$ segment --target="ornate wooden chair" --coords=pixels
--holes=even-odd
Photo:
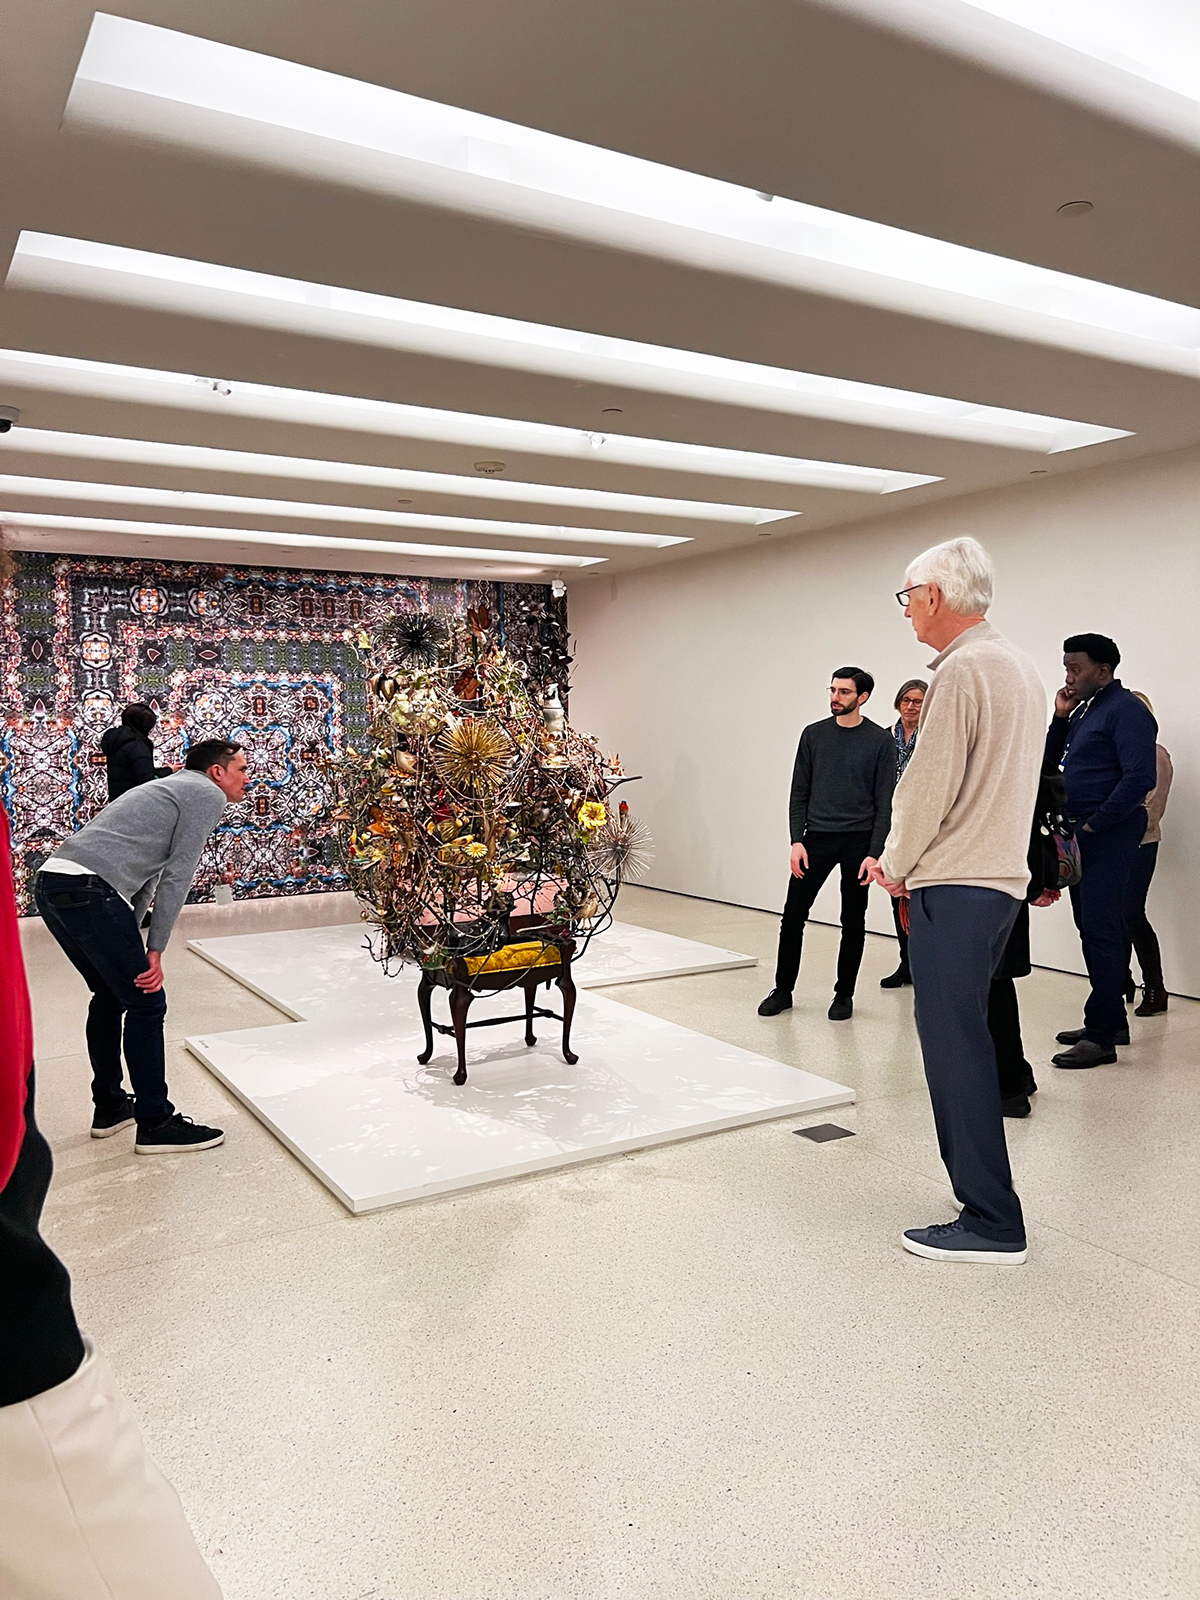
[[[577,993],[570,969],[576,943],[568,937],[559,937],[543,925],[538,928],[539,937],[530,938],[530,928],[520,937],[517,925],[535,918],[512,918],[514,938],[488,955],[464,958],[456,956],[440,967],[423,969],[418,988],[418,1002],[425,1033],[425,1048],[416,1058],[423,1066],[433,1058],[434,1031],[456,1038],[457,1068],[453,1081],[460,1086],[467,1081],[466,1033],[469,1028],[490,1026],[525,1020],[527,1047],[537,1043],[533,1028],[537,1016],[563,1022],[562,1051],[566,1063],[574,1065],[579,1059],[570,1049],[570,1033]],[[480,993],[520,988],[525,992],[525,1016],[486,1017],[472,1022],[467,1019],[473,999]],[[562,1000],[562,1015],[536,1005],[536,991],[541,982],[558,984]],[[430,998],[437,987],[448,990],[451,1025],[433,1022]]]

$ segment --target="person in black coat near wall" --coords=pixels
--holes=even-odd
[[[153,745],[149,737],[156,725],[157,717],[151,707],[144,703],[133,703],[123,708],[120,726],[106,731],[101,740],[101,750],[106,759],[109,802],[129,790],[155,778],[171,775],[171,767],[155,767]]]

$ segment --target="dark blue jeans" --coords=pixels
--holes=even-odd
[[[914,989],[916,1019],[941,1155],[962,1210],[961,1219],[973,1233],[999,1242],[1018,1243],[1026,1238],[1021,1207],[1012,1185],[998,1085],[996,1052],[988,1027],[989,990],[1021,903],[1000,891],[960,885],[941,885],[913,891],[910,909],[909,960]]]
[[[1123,993],[1128,966],[1125,939],[1125,912],[1129,881],[1147,824],[1145,807],[1138,807],[1130,817],[1113,827],[1094,834],[1077,829],[1083,867],[1081,882],[1069,891],[1091,988],[1083,1013],[1087,1038],[1107,1049],[1113,1048],[1116,1033],[1129,1027]]]
[[[132,908],[101,878],[41,872],[35,878],[35,902],[47,926],[92,992],[86,1034],[93,1077],[92,1092],[95,1108],[103,1114],[119,1110],[126,1099],[121,1061],[123,1031],[125,1061],[136,1102],[138,1126],[155,1128],[173,1114],[165,1077],[164,1023],[167,1007],[165,991],[149,994],[136,987],[134,977],[148,969],[146,953]]]

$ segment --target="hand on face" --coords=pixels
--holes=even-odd
[[[1055,717],[1067,718],[1079,703],[1079,699],[1072,688],[1068,686],[1058,689],[1055,699]]]

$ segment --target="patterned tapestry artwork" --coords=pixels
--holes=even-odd
[[[229,737],[245,745],[251,778],[245,802],[229,811],[204,853],[191,898],[208,900],[217,882],[229,883],[238,899],[346,889],[326,817],[330,798],[323,760],[367,733],[366,700],[360,660],[347,638],[398,611],[428,609],[447,615],[485,604],[499,620],[508,649],[527,664],[533,680],[565,682],[568,666],[565,604],[544,586],[22,554],[14,557],[14,576],[0,587],[4,644],[3,727],[0,731],[0,790],[11,821],[18,905],[28,910],[32,874],[56,846],[104,805],[108,789],[99,739],[130,701],[144,700],[160,715],[154,738],[156,764],[179,767],[190,744],[213,736]]]

